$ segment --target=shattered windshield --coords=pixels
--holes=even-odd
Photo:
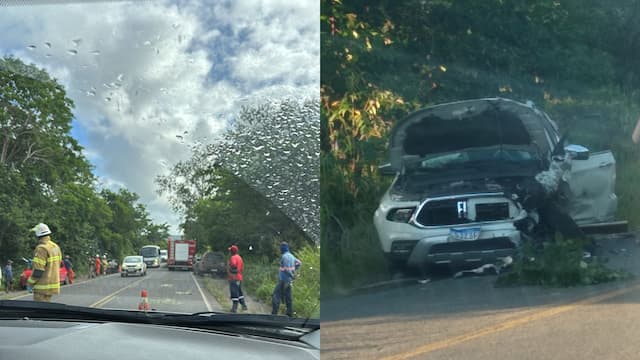
[[[314,1],[284,2],[258,1],[162,1],[65,1],[5,2],[0,10],[0,261],[3,270],[1,299],[49,301],[86,307],[138,310],[145,289],[151,310],[190,313],[213,311],[279,315],[302,318],[319,318],[319,44],[318,3]],[[224,264],[215,271],[195,271],[196,255],[215,250]],[[297,260],[295,269],[282,276],[280,262],[286,253]],[[67,273],[48,267],[50,259],[61,258]],[[297,285],[284,295],[279,285],[281,277]],[[143,255],[147,271],[117,265],[141,262]],[[31,258],[35,272],[25,272]],[[235,271],[226,272],[229,262]]]

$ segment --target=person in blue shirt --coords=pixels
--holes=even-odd
[[[3,270],[5,281],[5,289],[6,293],[9,293],[11,289],[13,279],[12,260],[8,260],[7,264]]]
[[[286,305],[286,315],[292,318],[293,314],[292,305],[293,301],[292,298],[291,283],[295,277],[295,271],[300,267],[301,263],[290,251],[287,243],[283,242],[280,247],[282,255],[280,261],[279,276],[278,283],[275,288],[272,295],[272,314],[277,316],[281,301],[283,299]]]

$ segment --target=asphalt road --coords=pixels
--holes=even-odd
[[[169,271],[165,266],[157,269],[148,269],[147,276],[135,277],[122,277],[118,274],[107,275],[61,287],[61,294],[53,297],[52,301],[72,305],[102,308],[125,309],[137,309],[141,299],[141,290],[147,290],[151,308],[160,311],[192,313],[202,311],[221,311],[222,309],[216,301],[189,271]],[[12,298],[19,300],[32,300],[32,295],[24,294]]]
[[[538,287],[494,288],[495,276],[482,276],[456,279],[448,278],[419,285],[416,281],[392,284],[342,298],[322,299],[322,359],[498,359],[637,359],[640,355],[640,277],[640,247],[634,239],[617,239],[602,244],[600,255],[609,257],[609,267],[625,269],[637,275],[636,279],[592,286],[569,288],[544,288]]]

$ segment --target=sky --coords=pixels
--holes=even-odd
[[[11,55],[44,68],[63,85],[75,104],[72,134],[84,148],[84,154],[95,167],[101,186],[115,190],[123,186],[138,194],[156,223],[169,223],[172,233],[178,234],[179,215],[171,210],[166,197],[157,195],[154,179],[159,175],[168,173],[173,163],[188,158],[192,144],[212,142],[243,105],[279,99],[292,96],[318,98],[320,63],[319,4],[317,0],[244,0],[190,1],[91,2],[54,5],[0,7],[0,55]]]

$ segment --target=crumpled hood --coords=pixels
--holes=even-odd
[[[397,123],[391,133],[389,144],[389,157],[391,168],[397,172],[401,170],[405,159],[423,157],[430,154],[443,153],[472,148],[503,145],[528,146],[544,154],[553,147],[552,139],[548,138],[545,126],[557,128],[547,115],[537,109],[531,104],[524,104],[511,100],[499,98],[487,98],[489,99],[468,100],[432,106],[413,113]]]

